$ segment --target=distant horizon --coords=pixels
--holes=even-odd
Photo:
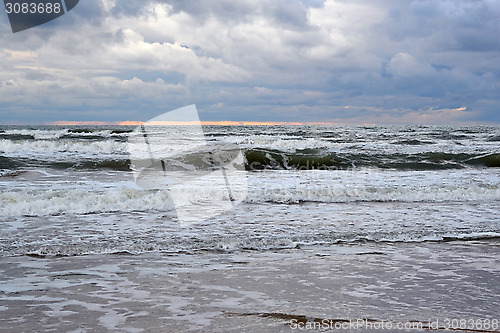
[[[213,121],[171,122],[167,121],[157,122],[126,121],[116,122],[86,121],[54,121],[56,122],[38,123],[16,123],[4,124],[0,123],[0,126],[52,126],[56,127],[73,126],[139,126],[143,125],[156,126],[193,126],[197,125],[208,126],[424,126],[435,127],[458,126],[487,126],[500,127],[500,122],[470,122],[442,124],[422,123],[350,123],[328,122],[280,122],[270,121],[266,122],[246,121]]]

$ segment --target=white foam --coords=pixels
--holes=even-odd
[[[123,134],[128,134],[126,133],[114,133],[113,134],[111,130],[100,130],[102,131],[76,132],[70,132],[66,134],[76,137],[82,136],[94,136],[99,137],[108,138],[112,136],[123,136]]]
[[[459,154],[461,153],[470,154],[490,153],[498,149],[498,142],[492,142],[473,140],[465,140],[462,142],[446,139],[439,139],[429,140],[429,138],[418,136],[413,136],[397,137],[395,133],[391,133],[391,140],[384,139],[384,137],[374,137],[372,141],[363,135],[359,135],[359,140],[352,137],[352,133],[342,133],[340,138],[333,140],[327,137],[315,137],[305,138],[297,136],[290,136],[286,134],[276,133],[277,134],[255,135],[229,135],[223,138],[216,138],[216,140],[223,140],[224,142],[236,144],[242,148],[247,149],[257,148],[264,149],[281,151],[291,153],[301,150],[308,149],[319,149],[334,153],[344,153],[348,152],[374,154],[406,154],[440,153]],[[404,141],[418,139],[428,142],[418,145],[413,145],[397,144],[398,140]]]
[[[474,186],[463,188],[444,187],[433,189],[413,187],[409,188],[401,188],[393,187],[381,188],[369,187],[355,188],[343,185],[337,185],[331,184],[324,186],[309,186],[300,188],[283,186],[276,186],[265,188],[254,189],[254,191],[249,191],[248,202],[256,203],[275,202],[281,203],[316,202],[386,202],[390,201],[405,202],[431,202],[454,201],[489,201],[500,200],[500,188],[491,189],[482,187]]]
[[[322,171],[300,172],[276,171],[278,172],[250,172],[248,194],[245,203],[264,203],[268,202],[283,203],[314,202],[454,202],[500,201],[500,179],[494,171],[486,171],[482,174],[473,171],[437,172],[423,172],[351,171]],[[72,213],[81,214],[102,212],[141,211],[171,209],[172,201],[166,183],[168,179],[161,178],[158,190],[142,190],[130,187],[124,183],[120,185],[129,187],[117,188],[113,185],[99,187],[92,183],[77,183],[78,187],[68,187],[72,184],[62,183],[51,190],[47,190],[42,187],[38,188],[3,191],[0,195],[1,216],[46,215]],[[228,201],[228,197],[216,197],[221,195],[215,186],[211,192],[208,184],[202,182],[196,185],[203,187],[203,192],[195,186],[187,186],[181,191],[176,191],[176,203],[184,202],[188,205],[194,202],[205,203],[214,200]],[[161,184],[165,180],[163,190]]]
[[[0,178],[3,177],[14,177],[20,174],[21,172],[17,170],[6,170],[0,169]]]
[[[251,178],[247,201],[253,203],[276,202],[280,203],[315,202],[389,202],[393,201],[404,202],[481,201],[493,201],[500,200],[500,180],[494,171],[484,171],[484,175],[473,171],[425,172],[393,172],[372,170],[358,171],[316,171],[307,172],[295,172],[281,171],[256,173],[260,176]]]
[[[24,157],[28,156],[30,157],[42,155],[48,156],[66,154],[78,154],[78,156],[99,155],[110,155],[117,154],[122,155],[127,154],[127,144],[122,142],[109,141],[103,141],[83,142],[67,140],[49,141],[14,141],[3,139],[0,142],[0,153],[7,156]]]
[[[5,134],[10,135],[29,135],[34,136],[35,139],[40,140],[57,139],[63,136],[64,135],[68,134],[69,130],[70,129],[52,130],[35,130],[23,129],[17,130],[19,129],[15,129],[13,130],[9,130],[5,131]]]
[[[174,203],[178,212],[186,206],[195,211],[199,209],[201,215],[207,215],[207,208],[214,210],[214,204],[231,203],[229,193],[221,191],[217,186],[210,188],[205,182],[199,184],[191,184],[185,186],[182,190],[178,189],[175,193],[175,200],[173,200],[171,192],[166,189],[168,185],[160,186],[155,190],[144,190],[136,188],[103,188],[99,190],[93,189],[91,184],[82,184],[77,188],[68,188],[67,184],[56,184],[52,190],[39,189],[3,191],[0,195],[1,216],[43,216],[63,214],[82,214],[112,212],[150,211],[165,211],[174,209]],[[161,183],[162,179],[157,180]]]
[[[86,214],[88,213],[145,210],[155,209],[156,210],[167,210],[171,209],[169,194],[166,190],[150,191],[141,191],[133,189],[112,189],[104,191],[94,192],[86,190],[74,190],[30,191],[26,190],[11,192],[4,192],[0,193],[0,205],[2,209],[0,212],[0,216],[42,216],[67,213]]]

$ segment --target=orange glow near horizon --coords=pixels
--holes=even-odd
[[[92,121],[58,121],[50,123],[48,125],[65,126],[69,126],[88,125],[107,125],[111,124],[106,122]]]
[[[290,125],[304,125],[304,123],[294,122],[262,122],[240,121],[178,121],[164,121],[142,122],[126,121],[117,123],[119,125],[136,125],[134,126],[143,125],[170,126],[202,125],[208,125],[231,126],[257,126]]]
[[[109,125],[132,126],[148,125],[163,126],[188,126],[192,125],[221,126],[266,126],[289,125],[338,125],[337,123],[321,122],[266,122],[244,121],[168,121],[159,121],[149,122],[133,121],[111,122],[83,121],[57,121],[48,124],[50,125],[65,126],[92,125]]]

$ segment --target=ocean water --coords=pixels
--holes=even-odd
[[[95,329],[110,330],[149,331],[152,320],[165,317],[170,324],[154,324],[156,329],[168,331],[229,331],[230,322],[238,323],[240,331],[253,331],[261,325],[273,332],[292,329],[289,320],[308,318],[375,318],[379,320],[427,320],[437,312],[430,295],[424,296],[426,288],[435,288],[434,295],[445,297],[454,290],[472,300],[464,303],[455,298],[444,305],[445,310],[459,318],[498,320],[499,289],[494,282],[500,277],[500,127],[488,126],[450,127],[418,126],[205,126],[204,131],[209,142],[235,145],[244,152],[248,186],[247,198],[233,209],[204,221],[185,225],[179,223],[168,188],[144,189],[135,185],[127,142],[135,127],[117,126],[22,126],[0,126],[0,281],[0,312],[10,328],[20,325],[26,329],[41,321],[46,329],[84,331]],[[194,283],[180,283],[180,277],[197,276],[197,285],[214,286],[201,277],[229,270],[235,280],[251,286],[243,298],[214,297],[214,291],[198,290],[197,308],[193,309],[192,294],[178,295],[180,289],[148,305],[165,309],[163,316],[138,306],[138,298],[127,298],[127,313],[113,308],[113,301],[121,292],[130,293],[130,284],[136,292],[147,285],[151,294],[162,294],[161,290],[153,290],[155,278],[162,276],[179,289]],[[265,262],[266,272],[276,271],[289,286],[287,296],[272,294],[274,289],[256,280],[247,281]],[[78,299],[62,291],[84,285],[88,294],[93,283],[107,296],[106,302]],[[308,277],[312,296],[330,288],[339,298],[310,304],[294,296],[294,290],[306,290]],[[359,274],[365,282],[346,282],[344,292],[334,288],[344,274],[354,274],[356,266],[345,266],[360,260],[367,269]],[[391,282],[379,307],[367,305],[373,296],[370,287],[383,289],[383,280]],[[81,311],[101,313],[95,324],[70,317]],[[332,269],[333,265],[344,266],[344,273],[322,276],[316,262]],[[417,306],[411,302],[395,305],[396,290],[400,298],[426,298],[428,303]],[[401,268],[403,264],[411,266],[411,272],[398,277],[383,275]],[[395,286],[410,275],[414,286],[403,292]],[[292,275],[296,262],[309,269]],[[435,282],[440,275],[455,276],[454,280]],[[323,278],[332,283],[318,288]],[[120,287],[121,276],[127,276],[127,282]],[[476,267],[462,266],[476,260]],[[185,196],[197,195],[186,189]],[[150,318],[138,322],[132,318]],[[236,276],[241,269],[247,274]],[[448,314],[440,312],[441,320]]]

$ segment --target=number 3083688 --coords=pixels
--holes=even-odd
[[[58,14],[62,12],[61,3],[55,3],[48,2],[44,3],[5,3],[7,15],[12,13],[17,14],[41,14],[45,13],[50,14],[54,13]]]

